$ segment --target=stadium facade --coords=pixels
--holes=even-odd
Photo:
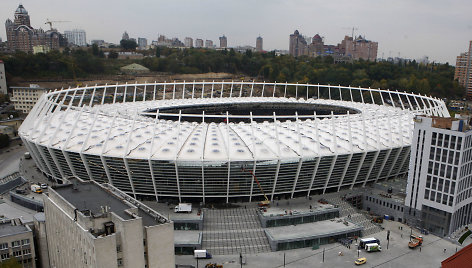
[[[218,199],[225,201],[261,199],[264,192],[271,200],[280,196],[291,197],[350,188],[407,174],[415,116],[419,114],[449,117],[445,104],[441,99],[402,92],[376,89],[325,85],[232,81],[204,82],[183,82],[106,85],[55,90],[43,95],[20,127],[19,134],[38,167],[51,178],[61,179],[73,176],[83,179],[109,183],[125,192],[134,196],[160,200],[168,198],[189,199],[204,201]]]

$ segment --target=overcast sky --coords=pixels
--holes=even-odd
[[[350,0],[322,1],[314,0],[172,0],[74,0],[23,0],[21,2],[29,13],[33,27],[46,29],[45,20],[69,21],[55,26],[61,31],[77,28],[86,30],[88,42],[93,39],[103,39],[109,42],[118,43],[125,29],[132,38],[143,37],[155,41],[160,33],[170,37],[177,37],[182,41],[187,36],[194,38],[211,39],[219,46],[218,37],[224,34],[228,37],[228,46],[248,45],[255,46],[256,37],[260,34],[264,39],[264,50],[288,49],[290,35],[297,28],[302,35],[312,36],[318,33],[325,38],[325,44],[338,44],[345,35],[351,35],[352,27],[356,27],[355,35],[364,35],[367,39],[379,42],[378,57],[398,56],[415,59],[428,55],[431,60],[455,65],[455,57],[468,49],[468,43],[472,38],[472,0]],[[13,19],[19,0],[0,0],[0,20]],[[0,32],[0,36],[6,41],[5,27]]]

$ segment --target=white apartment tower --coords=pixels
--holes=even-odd
[[[418,226],[438,235],[447,236],[462,226],[472,223],[472,132],[469,119],[417,116],[415,120],[414,134],[411,149],[407,191],[405,202],[406,207],[405,216],[413,225]]]
[[[85,46],[87,45],[86,40],[86,33],[84,30],[78,29],[74,29],[70,31],[65,31],[64,34],[66,37],[69,43],[69,44],[73,44],[77,46]]]
[[[193,39],[190,37],[185,37],[184,42],[185,47],[193,47]]]
[[[7,94],[6,74],[4,64],[2,60],[0,60],[0,94]]]

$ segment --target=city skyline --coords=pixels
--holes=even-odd
[[[348,1],[318,4],[307,1],[294,1],[287,3],[279,1],[269,3],[264,1],[257,2],[248,9],[248,3],[243,1],[231,2],[225,1],[167,2],[146,3],[138,1],[132,5],[115,1],[112,9],[109,2],[92,2],[88,0],[66,4],[56,0],[48,0],[40,3],[29,0],[21,2],[30,13],[33,27],[47,29],[46,19],[71,21],[54,25],[61,32],[75,28],[84,29],[89,40],[103,39],[109,42],[118,43],[122,33],[126,31],[133,37],[143,37],[154,41],[161,34],[182,40],[187,36],[215,41],[224,34],[228,37],[228,46],[233,47],[245,45],[255,46],[255,38],[260,34],[264,39],[264,46],[267,51],[277,49],[288,50],[289,42],[288,35],[297,29],[308,36],[319,34],[324,37],[326,43],[336,43],[347,35],[351,36],[353,27],[358,28],[353,35],[362,35],[379,43],[378,58],[399,57],[417,59],[428,55],[431,61],[444,62],[454,65],[456,56],[466,50],[472,31],[472,23],[468,20],[467,11],[472,7],[472,3],[463,0],[447,3],[440,1],[425,2],[413,1],[401,1],[393,3],[366,0],[361,3]],[[5,20],[12,17],[12,12],[18,7],[19,1],[6,0],[0,13],[0,19]],[[70,10],[87,10],[87,13],[71,13]],[[6,32],[0,31],[0,37],[6,41]],[[269,15],[261,17],[260,10]],[[160,16],[154,16],[157,11]]]

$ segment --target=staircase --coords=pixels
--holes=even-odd
[[[372,222],[370,218],[366,214],[359,211],[353,207],[347,202],[341,199],[342,193],[333,193],[331,194],[327,194],[322,197],[328,201],[328,202],[334,205],[337,205],[340,210],[340,217],[344,217],[347,220],[353,223],[363,226],[362,234],[364,237],[373,234],[377,233],[383,230],[380,226]],[[350,218],[347,217],[350,215]]]
[[[208,252],[214,255],[236,255],[240,253],[247,254],[254,254],[264,252],[270,252],[270,247],[266,236],[260,224],[257,214],[257,208],[237,208],[235,209],[206,209],[204,212],[204,218],[202,248],[208,250]]]

